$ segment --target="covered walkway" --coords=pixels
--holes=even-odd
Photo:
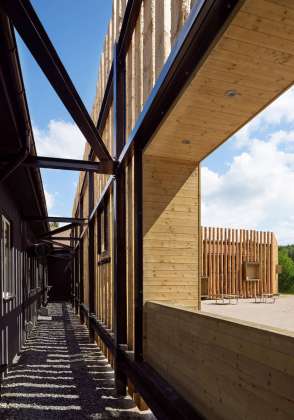
[[[154,419],[154,416],[146,412],[139,412],[134,403],[129,397],[117,398],[115,394],[113,372],[112,368],[98,347],[94,344],[89,344],[88,331],[86,326],[81,325],[79,320],[74,314],[69,304],[61,303],[50,303],[49,308],[49,316],[38,321],[23,349],[19,362],[10,371],[2,386],[2,396],[0,404],[0,419],[6,419],[94,419],[123,418],[130,419]]]

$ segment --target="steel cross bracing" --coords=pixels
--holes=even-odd
[[[29,0],[1,0],[0,7],[8,16],[51,84],[54,89],[69,112],[84,136],[91,146],[95,154],[100,161],[113,161],[105,145],[94,124],[62,63],[44,28],[34,10]]]
[[[100,136],[108,114],[111,102],[114,101],[114,139],[116,168],[110,177],[96,205],[91,201],[88,224],[80,233],[80,240],[75,249],[76,261],[78,261],[79,287],[76,292],[79,297],[75,299],[76,311],[80,310],[81,322],[87,317],[92,337],[94,331],[113,354],[115,361],[116,384],[119,391],[125,393],[126,378],[129,378],[158,418],[173,419],[196,419],[201,417],[195,409],[155,371],[144,362],[142,351],[143,338],[142,317],[143,301],[142,297],[143,275],[142,184],[142,152],[152,136],[171,108],[185,86],[197,71],[203,58],[243,1],[239,0],[199,0],[193,7],[146,103],[128,140],[122,135],[125,125],[125,75],[124,71],[126,55],[141,7],[142,0],[129,0],[126,9],[98,120],[98,126],[94,126],[70,80],[46,33],[29,2],[25,0],[1,0],[0,4],[12,21],[58,94],[74,118],[92,148],[91,161],[96,156],[102,161],[113,161],[104,145]],[[89,291],[90,309],[84,304],[83,273],[83,241],[85,233],[89,230],[91,238],[95,218],[111,188],[114,192],[113,206],[114,282],[114,299],[116,307],[114,314],[114,335],[98,320],[94,312],[93,297]],[[136,233],[135,240],[135,350],[133,355],[126,351],[125,334],[126,322],[124,315],[119,321],[119,312],[125,304],[125,260],[124,241],[125,195],[120,189],[123,184],[126,163],[134,155],[135,173],[134,205]],[[77,237],[77,224],[72,224],[73,237]],[[92,249],[88,269],[93,269]],[[91,286],[95,287],[92,277]]]

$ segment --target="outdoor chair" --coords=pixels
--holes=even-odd
[[[222,304],[238,304],[239,299],[239,295],[237,294],[220,294],[215,297],[215,303],[218,304],[219,304],[219,300],[220,302],[221,300]]]
[[[263,292],[255,296],[255,303],[275,303],[276,299],[279,295],[280,294],[274,293],[265,293]]]

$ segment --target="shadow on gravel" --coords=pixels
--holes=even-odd
[[[154,419],[153,415],[148,412],[139,412],[131,398],[117,398],[115,394],[113,370],[98,347],[94,344],[89,343],[88,333],[87,329],[72,312],[70,305],[63,303],[50,303],[48,307],[53,320],[40,320],[32,332],[23,349],[19,363],[12,368],[2,385],[2,397],[0,401],[0,420],[19,419],[37,420],[48,419],[109,419],[113,418],[130,419]]]

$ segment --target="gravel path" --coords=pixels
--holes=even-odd
[[[152,420],[156,418],[149,412],[139,412],[130,398],[117,398],[115,395],[113,371],[103,354],[95,344],[89,344],[87,328],[81,325],[78,319],[73,313],[70,305],[63,303],[50,303],[48,307],[52,320],[39,320],[37,325],[32,332],[23,349],[19,363],[12,368],[2,384],[2,396],[0,400],[0,419],[34,420],[51,419],[111,419],[115,418]]]

